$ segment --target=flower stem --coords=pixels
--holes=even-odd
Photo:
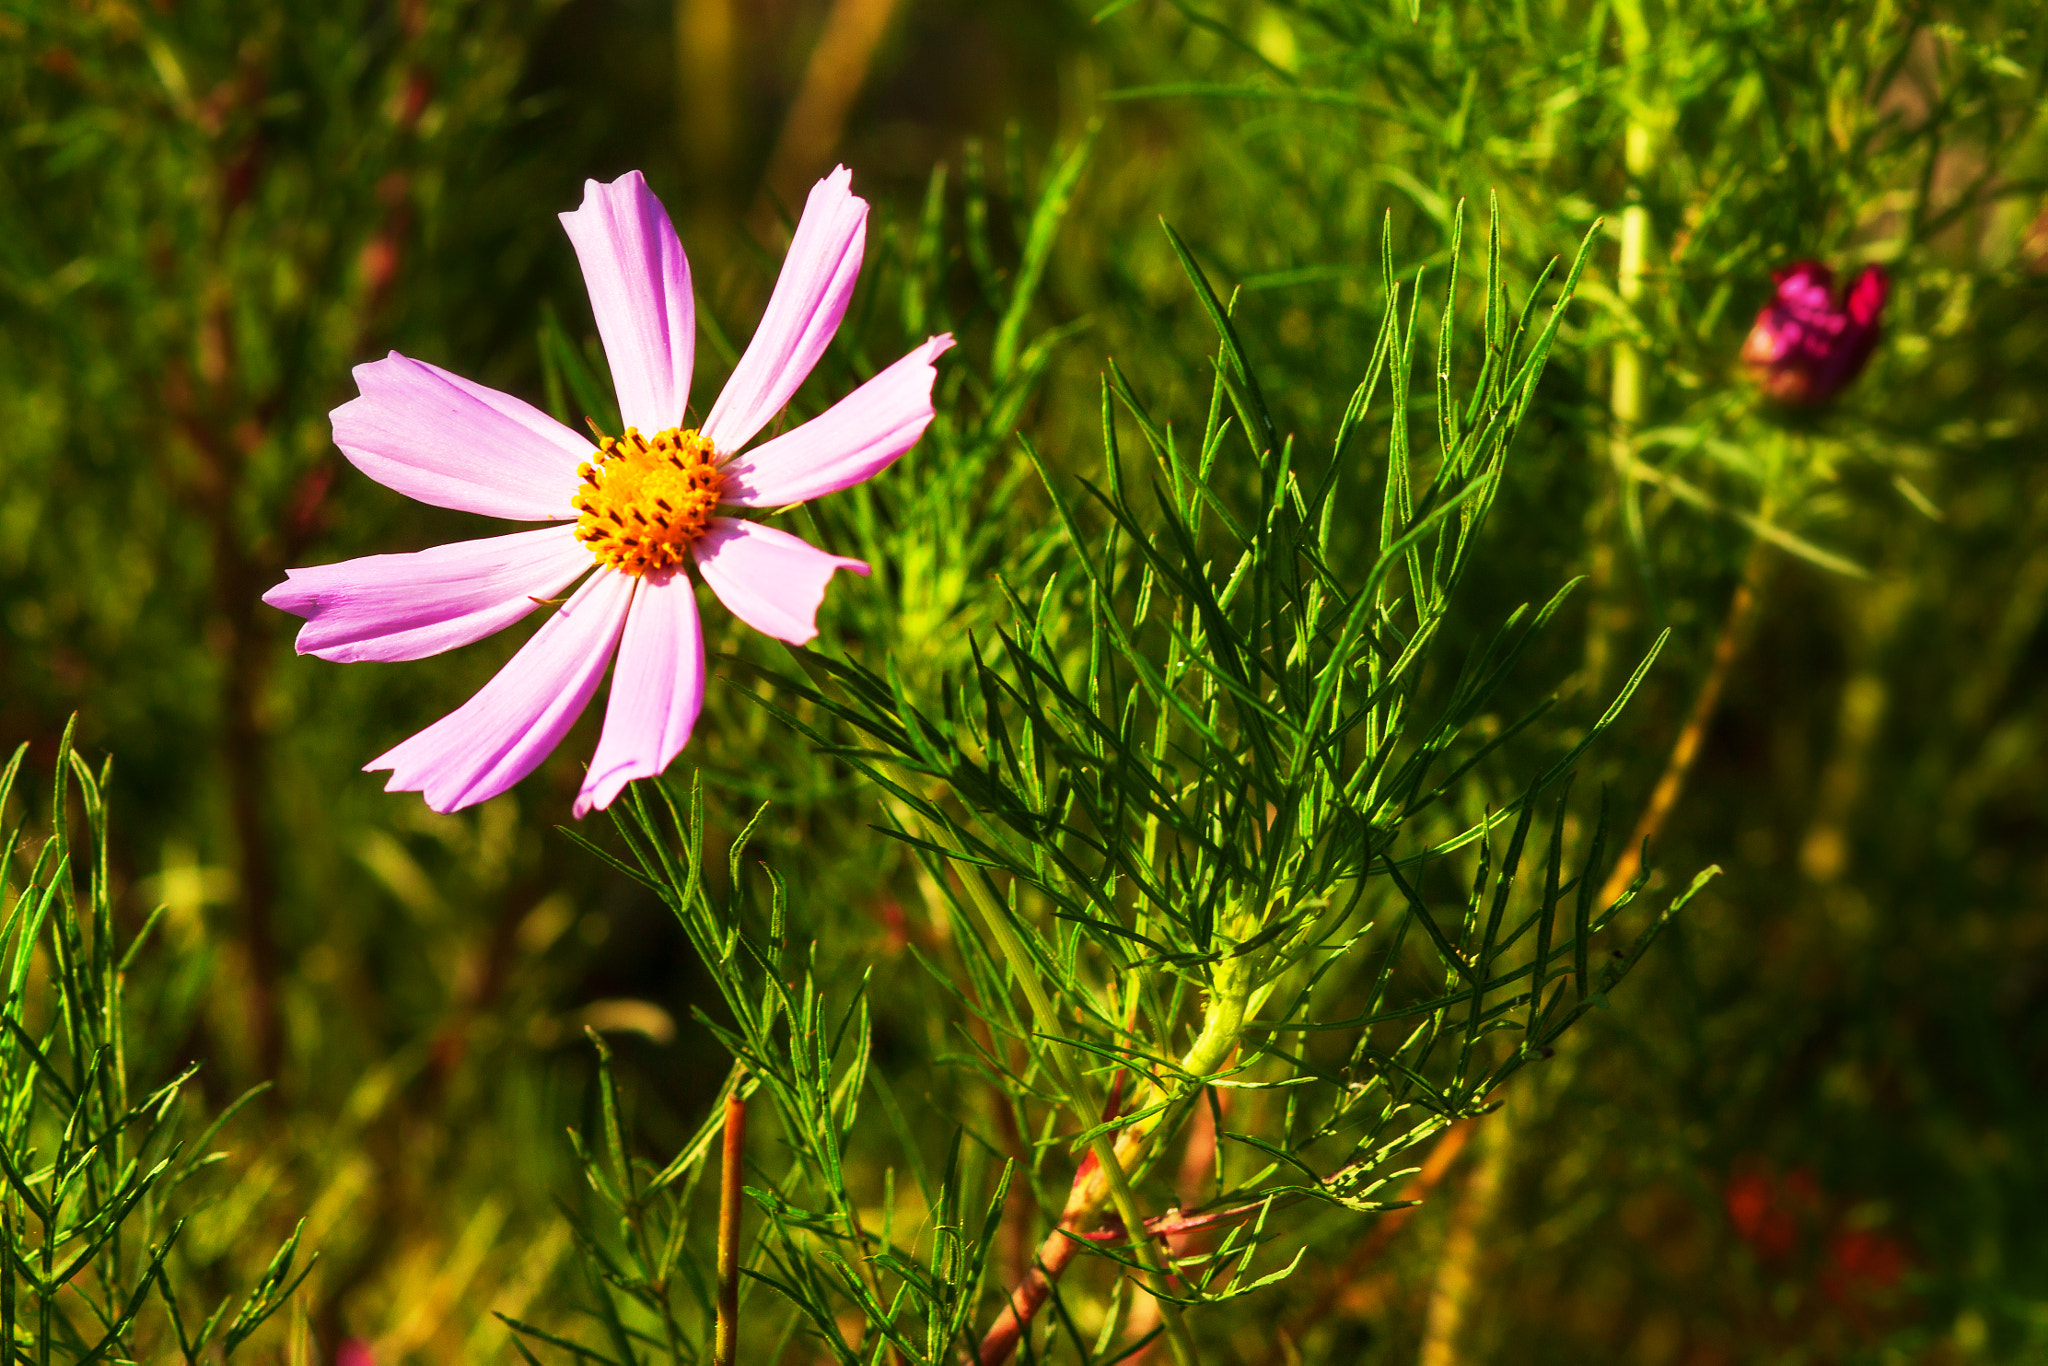
[[[1601,890],[1597,903],[1604,908],[1619,898],[1639,873],[1644,844],[1656,838],[1678,802],[1706,734],[1718,710],[1720,698],[1753,616],[1767,555],[1768,542],[1759,537],[1753,541],[1713,649],[1710,667],[1643,812]]]
[[[733,1366],[736,1360],[742,1179],[746,1118],[745,1088],[737,1079],[727,1098],[723,1131],[721,1181],[716,1260],[717,1294],[713,1366]]]
[[[1477,1129],[1478,1158],[1468,1177],[1464,1196],[1453,1205],[1443,1253],[1426,1308],[1424,1340],[1419,1359],[1420,1366],[1458,1366],[1462,1333],[1478,1284],[1478,1263],[1485,1247],[1487,1227],[1498,1201],[1516,1130],[1497,1122]]]
[[[822,173],[841,137],[847,117],[869,73],[876,52],[898,6],[898,0],[834,0],[808,62],[802,82],[770,157],[755,218],[765,224],[773,221],[774,195],[787,204],[799,203],[805,180]]]
[[[1650,211],[1642,201],[1643,185],[1655,167],[1657,135],[1642,109],[1642,68],[1651,40],[1638,2],[1621,0],[1614,11],[1637,107],[1625,128],[1623,150],[1630,200],[1619,217],[1620,249],[1615,291],[1624,317],[1610,352],[1608,450],[1613,477],[1597,500],[1588,524],[1593,540],[1589,578],[1594,597],[1585,656],[1584,683],[1588,692],[1600,692],[1611,661],[1613,638],[1625,624],[1626,610],[1615,601],[1616,537],[1635,532],[1634,469],[1635,436],[1647,412],[1643,358],[1639,345],[1637,309],[1645,288],[1652,234]]]

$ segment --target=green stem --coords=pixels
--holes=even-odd
[[[1623,625],[1624,609],[1615,599],[1616,534],[1635,536],[1635,441],[1646,412],[1644,361],[1638,342],[1637,308],[1644,292],[1652,237],[1650,213],[1641,199],[1643,183],[1654,169],[1658,138],[1656,124],[1645,114],[1643,67],[1650,45],[1650,34],[1637,0],[1619,0],[1613,12],[1630,72],[1630,116],[1625,130],[1623,151],[1630,198],[1620,217],[1620,251],[1615,290],[1625,316],[1610,352],[1608,452],[1614,478],[1589,519],[1593,542],[1589,577],[1595,598],[1586,648],[1585,684],[1597,693],[1608,670],[1613,638]]]

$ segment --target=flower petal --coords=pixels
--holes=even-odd
[[[569,502],[578,485],[577,465],[591,455],[591,444],[531,405],[394,351],[386,359],[357,366],[353,372],[362,395],[331,412],[335,442],[358,469],[377,481],[421,502],[490,516],[529,521],[568,519],[576,515]]]
[[[850,192],[850,172],[843,165],[813,187],[768,304],[753,337],[700,429],[721,453],[737,452],[788,402],[830,342],[844,314],[861,265],[868,203]]]
[[[584,710],[610,660],[631,601],[636,579],[604,570],[594,575],[468,703],[364,766],[366,771],[391,770],[387,791],[421,790],[429,807],[442,813],[456,810],[500,794],[531,772],[555,747]]]
[[[801,502],[857,484],[875,475],[915,444],[933,417],[931,394],[936,374],[932,361],[955,343],[949,334],[933,337],[814,419],[743,454],[724,467],[723,501],[745,507],[776,507]]]
[[[377,555],[334,564],[287,570],[287,580],[264,595],[265,603],[307,619],[296,640],[297,651],[334,662],[399,661],[423,658],[479,640],[523,618],[542,600],[555,597],[594,563],[590,551],[575,539],[574,526],[554,526],[492,538],[447,544],[412,554]]]
[[[622,635],[602,733],[574,807],[577,818],[608,806],[629,781],[660,774],[687,743],[702,706],[705,677],[704,647],[693,582],[685,572],[675,571],[660,579],[642,577]]]
[[[755,630],[793,644],[806,644],[816,636],[815,615],[833,572],[843,569],[866,576],[870,567],[861,561],[830,555],[791,535],[754,522],[716,517],[693,549],[703,579],[732,613]]]
[[[1849,290],[1845,304],[1848,315],[1858,326],[1873,327],[1879,320],[1888,294],[1889,282],[1887,273],[1881,265],[1871,264],[1859,275]]]
[[[625,423],[649,435],[683,425],[693,365],[695,324],[691,278],[684,250],[665,210],[637,169],[606,185],[587,179],[581,208],[559,216],[577,252],[598,329],[607,357]]]

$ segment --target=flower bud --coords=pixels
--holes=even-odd
[[[1828,401],[1860,372],[1881,335],[1879,321],[1888,291],[1888,277],[1878,265],[1867,266],[1838,302],[1833,274],[1826,265],[1808,259],[1774,271],[1775,293],[1757,317],[1740,353],[1760,389],[1771,399],[1787,404],[1818,405]]]

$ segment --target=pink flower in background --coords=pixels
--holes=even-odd
[[[560,217],[577,251],[627,431],[593,444],[527,403],[396,353],[354,370],[361,396],[332,413],[335,442],[361,472],[421,502],[499,518],[554,525],[478,540],[291,571],[264,601],[305,618],[296,648],[334,662],[418,660],[500,631],[585,579],[504,668],[465,705],[365,766],[392,772],[386,791],[420,790],[433,810],[452,811],[497,796],[534,770],[582,714],[616,655],[606,716],[574,813],[606,807],[630,780],[659,774],[686,744],[701,707],[706,666],[692,568],[731,612],[756,630],[797,645],[815,638],[815,613],[834,572],[869,568],[728,511],[796,504],[870,479],[913,445],[932,419],[933,362],[953,341],[934,336],[813,420],[747,450],[802,383],[838,329],[861,265],[867,209],[843,166],[814,186],[757,331],[700,427],[685,428],[696,324],[688,263],[668,216],[637,171],[607,185],[587,181],[582,207]]]
[[[1868,265],[1838,302],[1831,270],[1819,262],[1801,261],[1774,271],[1774,298],[1760,311],[1742,350],[1742,357],[1762,391],[1776,401],[1793,404],[1825,403],[1859,373],[1874,349],[1880,334],[1880,318],[1888,291],[1888,279],[1881,266]]]
[[[351,1338],[344,1341],[336,1353],[334,1366],[376,1366],[376,1359],[370,1345],[362,1339]]]

